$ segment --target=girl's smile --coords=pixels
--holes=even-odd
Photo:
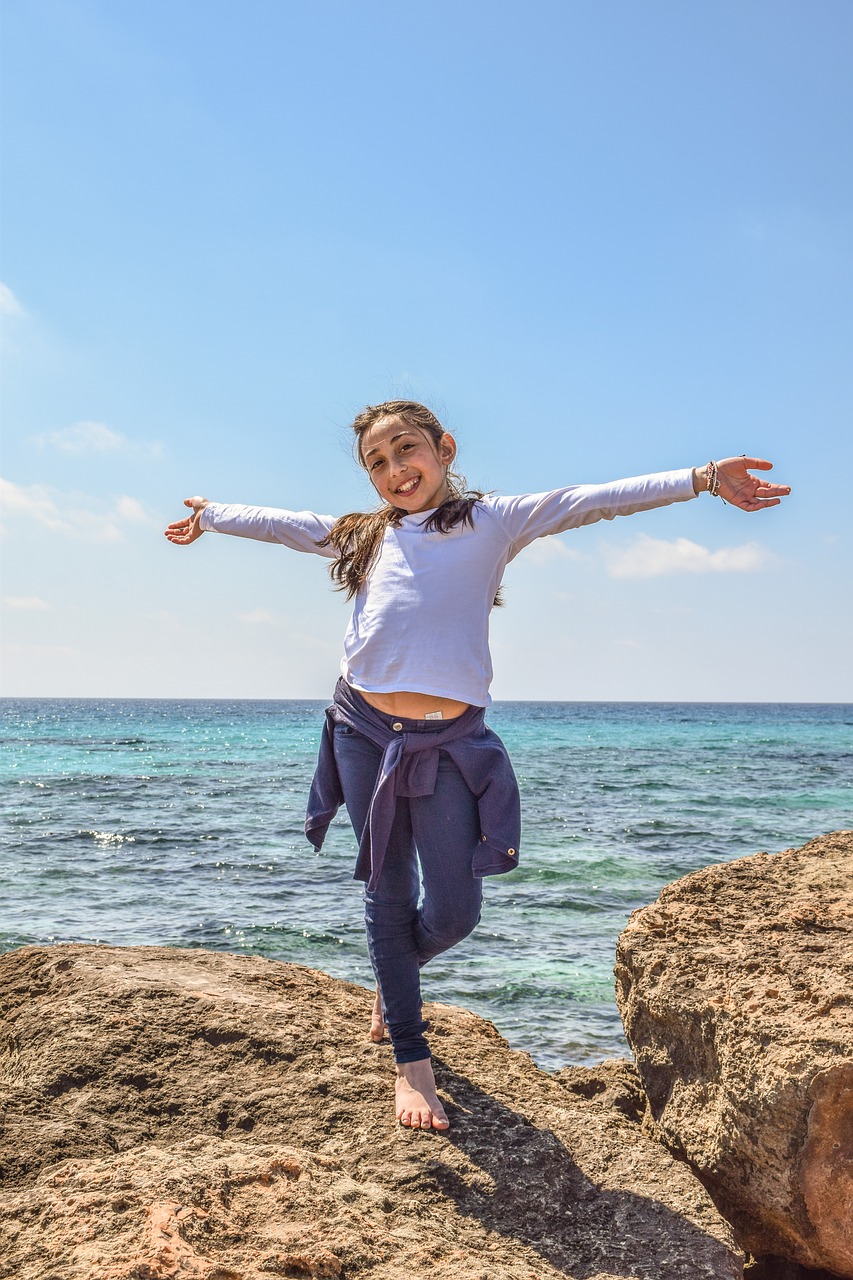
[[[451,435],[444,433],[436,446],[428,435],[416,427],[409,426],[398,417],[382,418],[364,433],[361,443],[363,463],[379,496],[391,505],[413,514],[429,510],[440,505],[448,495],[447,470],[455,457],[456,447]]]

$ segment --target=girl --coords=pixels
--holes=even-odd
[[[193,514],[168,526],[165,537],[186,546],[209,530],[276,543],[329,558],[332,580],[355,600],[334,701],[327,711],[318,765],[309,798],[306,834],[317,850],[340,803],[344,801],[360,846],[354,877],[365,881],[365,917],[369,952],[377,984],[370,1038],[380,1041],[387,1025],[396,1061],[396,1115],[405,1126],[443,1130],[450,1125],[436,1090],[421,1010],[419,968],[469,934],[479,920],[484,875],[510,871],[517,865],[520,829],[519,791],[505,747],[483,721],[492,673],[488,644],[488,621],[507,562],[538,537],[692,498],[704,490],[748,512],[775,505],[791,490],[750,475],[748,468],[769,471],[771,462],[743,456],[696,468],[516,497],[496,497],[469,490],[452,470],[457,444],[426,407],[406,400],[366,408],[353,422],[358,457],[382,502],[379,510],[340,517],[185,499]],[[420,907],[418,862],[424,886]]]

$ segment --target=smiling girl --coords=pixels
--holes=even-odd
[[[403,1125],[444,1130],[449,1123],[436,1089],[421,1009],[420,968],[469,934],[480,918],[483,876],[511,871],[518,864],[520,809],[517,783],[503,743],[484,722],[492,674],[488,640],[489,619],[507,563],[539,537],[693,498],[703,490],[749,512],[776,505],[791,490],[751,475],[749,469],[770,470],[772,463],[744,455],[699,467],[509,498],[472,492],[452,469],[457,444],[425,406],[406,400],[367,407],[353,422],[358,456],[383,504],[374,512],[332,516],[185,499],[193,514],[168,526],[165,537],[186,546],[209,530],[275,543],[329,558],[332,580],[355,601],[333,703],[328,709],[306,819],[306,835],[318,850],[339,804],[345,804],[360,846],[354,877],[365,882],[365,917],[369,953],[377,984],[370,1036],[379,1042],[388,1028],[396,1062],[396,1114]]]

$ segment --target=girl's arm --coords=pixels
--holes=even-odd
[[[296,550],[333,558],[338,554],[334,548],[317,546],[318,542],[326,537],[335,523],[335,517],[316,514],[312,512],[294,512],[281,509],[214,503],[202,497],[184,499],[184,505],[191,508],[193,514],[169,525],[164,532],[168,540],[177,545],[188,545],[197,540],[205,531],[214,531],[262,541],[282,544]]]
[[[499,516],[511,546],[511,557],[537,538],[600,521],[633,514],[692,499],[699,493],[710,488],[713,494],[746,511],[757,511],[766,506],[775,506],[791,490],[786,486],[774,485],[749,474],[749,467],[767,471],[773,464],[761,459],[749,458],[744,455],[701,467],[628,478],[598,485],[577,485],[545,493],[485,499]]]

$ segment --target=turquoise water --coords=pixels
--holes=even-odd
[[[5,746],[0,787],[5,838],[0,856],[0,948],[73,940],[201,947],[249,952],[317,967],[343,978],[371,986],[361,919],[360,886],[353,882],[354,842],[344,816],[335,821],[322,854],[316,855],[302,835],[305,799],[317,753],[322,702],[68,700],[27,699],[2,702]],[[424,996],[465,1005],[493,1020],[507,1039],[548,1069],[625,1052],[612,992],[614,942],[632,910],[652,900],[665,883],[705,865],[762,850],[777,851],[853,823],[853,705],[499,703],[487,715],[512,754],[523,796],[522,864],[515,874],[487,879],[483,920],[474,936],[424,970]]]

